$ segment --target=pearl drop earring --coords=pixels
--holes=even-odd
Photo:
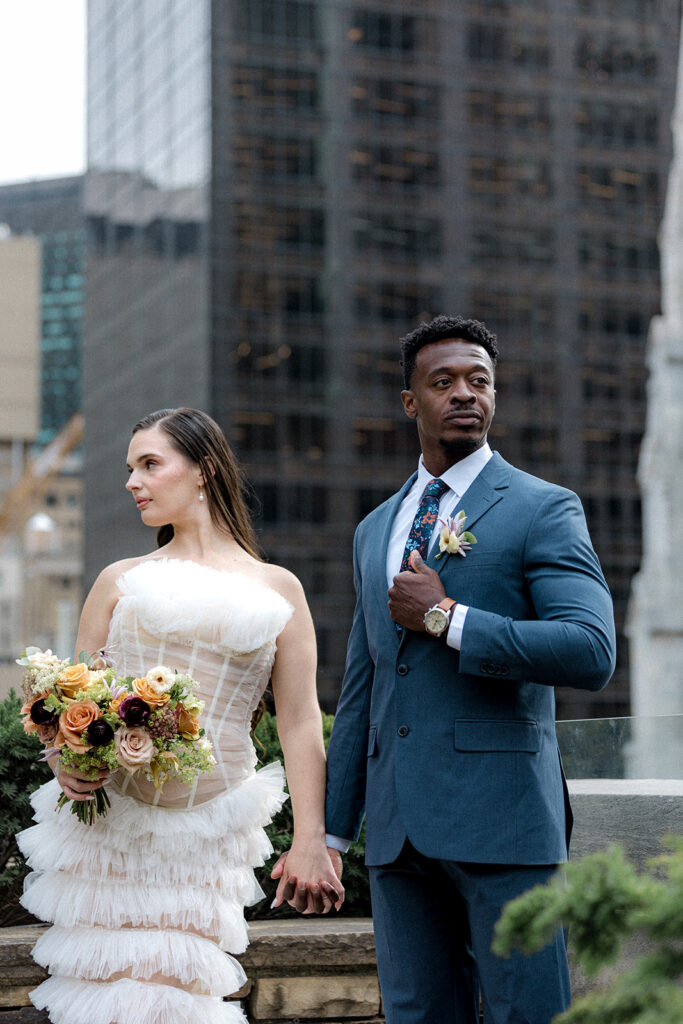
[[[202,490],[200,490],[199,493],[199,500],[203,502],[205,500],[204,498],[204,494]]]

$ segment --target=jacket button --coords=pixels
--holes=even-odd
[[[400,676],[404,676],[408,674],[409,669],[407,665],[402,663],[397,666],[397,672]]]
[[[409,728],[404,725],[402,725],[397,729],[399,737],[403,737],[407,736],[409,732]]]

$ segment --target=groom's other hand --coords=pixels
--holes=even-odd
[[[413,571],[408,570],[401,572],[394,577],[392,587],[388,590],[390,618],[403,627],[415,631],[424,631],[424,615],[426,611],[443,600],[446,595],[442,582],[437,572],[425,564],[419,552],[415,551],[411,553],[410,561]]]

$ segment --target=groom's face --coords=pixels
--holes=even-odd
[[[490,356],[480,344],[455,338],[429,343],[418,352],[409,390],[401,392],[405,413],[416,422],[426,466],[431,472],[443,472],[449,465],[470,454],[484,444],[495,410],[494,369]]]

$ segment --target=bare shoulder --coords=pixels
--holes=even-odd
[[[117,582],[121,575],[133,568],[140,563],[146,560],[150,556],[143,556],[119,560],[110,564],[101,570],[93,585],[92,590],[100,595],[107,593],[118,593]]]
[[[294,605],[297,606],[306,600],[303,588],[298,578],[290,571],[280,566],[268,563],[261,563],[261,581],[279,593]]]

